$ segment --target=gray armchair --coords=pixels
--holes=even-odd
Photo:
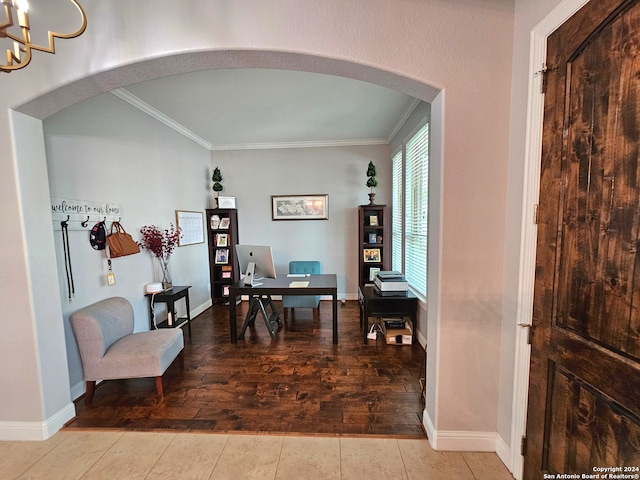
[[[284,319],[287,320],[288,316],[288,309],[291,309],[293,318],[295,318],[295,308],[312,308],[314,319],[319,312],[320,297],[319,295],[301,296],[296,295],[294,296],[283,296],[282,298],[284,314]],[[320,261],[289,261],[289,274],[317,274],[321,273],[320,265]]]
[[[163,398],[162,375],[178,356],[182,369],[184,365],[183,349],[184,345],[183,332],[180,328],[164,329],[133,333],[134,325],[133,309],[129,301],[120,297],[111,297],[81,309],[71,315],[70,319],[77,341],[83,366],[86,385],[85,404],[90,404],[93,398],[96,380],[155,377],[158,397]]]

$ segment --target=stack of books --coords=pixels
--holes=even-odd
[[[393,271],[379,271],[374,279],[375,292],[379,295],[384,296],[406,296],[408,289],[408,283],[401,272]]]

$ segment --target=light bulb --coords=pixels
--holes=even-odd
[[[27,0],[13,0],[13,3],[15,8],[24,12],[27,12],[29,8],[29,5]]]

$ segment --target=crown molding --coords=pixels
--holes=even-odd
[[[239,144],[217,145],[211,148],[212,151],[234,150],[251,150],[274,149],[301,148],[332,147],[357,146],[378,145],[386,145],[389,143],[387,139],[380,138],[378,139],[364,139],[321,141],[282,142],[259,143],[247,144]]]
[[[112,94],[128,103],[143,112],[152,117],[186,137],[206,148],[211,151],[212,145],[208,142],[190,130],[145,102],[138,97],[132,94],[124,88],[119,88],[111,91]]]
[[[420,101],[416,99],[405,112],[391,134],[389,138],[360,139],[317,141],[285,142],[274,142],[242,144],[213,145],[190,130],[145,102],[124,88],[119,88],[111,91],[113,95],[121,99],[148,115],[202,146],[210,151],[247,150],[298,148],[334,147],[355,146],[388,145],[409,115],[415,110]]]
[[[401,116],[396,124],[394,128],[388,137],[386,143],[390,144],[405,123],[421,102],[421,99],[414,98],[412,102],[408,106],[405,111]]]

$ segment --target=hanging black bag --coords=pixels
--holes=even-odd
[[[104,250],[106,247],[106,230],[105,223],[102,221],[95,223],[90,232],[89,238],[91,246],[95,250]]]

